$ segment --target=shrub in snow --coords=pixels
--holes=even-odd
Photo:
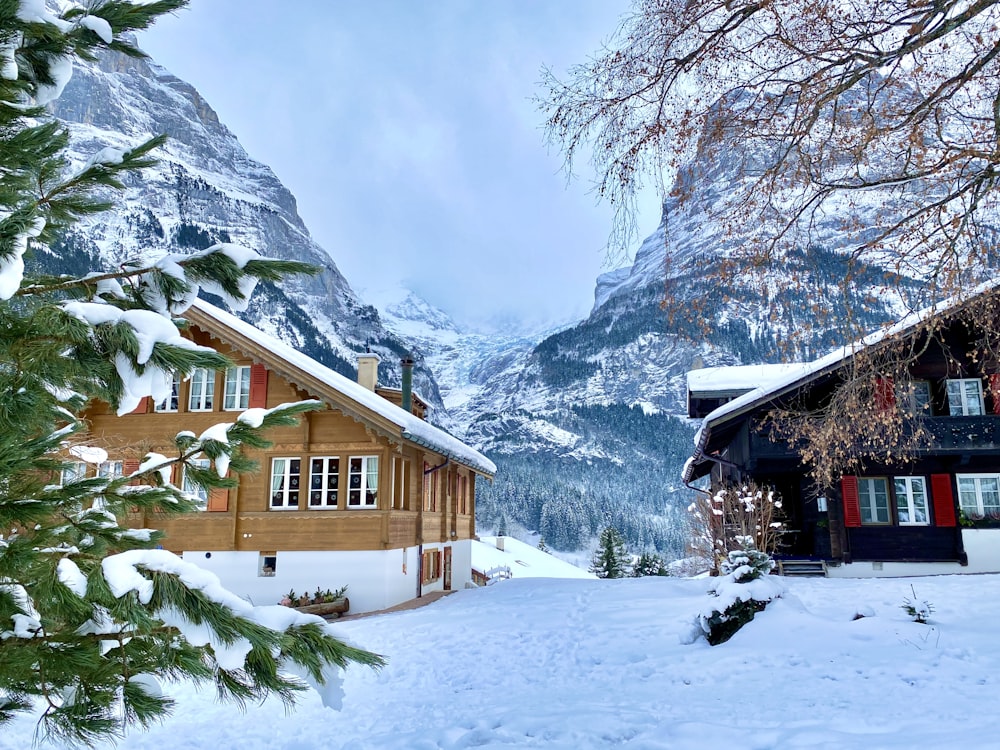
[[[697,615],[695,636],[703,635],[711,645],[717,645],[728,640],[771,601],[783,593],[782,584],[774,577],[768,575],[774,566],[773,560],[766,554],[755,549],[751,538],[745,537],[740,540],[743,545],[741,549],[730,553],[723,565],[723,575],[714,581],[709,591],[713,597],[710,603]]]
[[[915,622],[923,624],[928,623],[930,616],[934,610],[933,605],[926,600],[918,599],[915,593],[915,590],[911,584],[912,598],[905,598],[901,607],[910,617]]]
[[[654,553],[643,552],[636,560],[633,564],[631,572],[631,577],[662,576],[669,576],[670,574],[664,561],[660,556]]]
[[[218,695],[241,703],[274,695],[290,703],[308,684],[336,684],[338,670],[350,662],[381,664],[381,658],[333,638],[322,619],[277,606],[255,607],[222,588],[215,576],[159,548],[162,533],[122,525],[129,512],[175,514],[197,509],[197,498],[170,484],[178,465],[188,481],[205,489],[233,487],[236,475],[255,467],[242,454],[242,446],[267,447],[263,431],[291,423],[318,403],[293,404],[241,415],[235,422],[177,434],[170,456],[150,455],[128,476],[71,471],[75,460],[94,460],[101,453],[82,444],[86,426],[81,416],[90,401],[107,402],[121,414],[134,410],[146,396],[158,402],[170,396],[174,375],[188,376],[197,368],[222,369],[229,363],[215,351],[182,337],[177,322],[201,289],[222,297],[233,309],[244,309],[257,282],[309,269],[300,263],[268,260],[247,249],[224,243],[190,255],[152,253],[82,276],[32,276],[24,264],[33,252],[59,256],[59,244],[81,218],[113,208],[110,198],[155,161],[149,155],[166,140],[158,136],[129,149],[101,148],[85,164],[72,164],[65,154],[69,134],[44,108],[68,82],[76,55],[90,60],[103,49],[142,58],[130,35],[187,0],[59,0],[12,0],[0,3],[0,314],[0,527],[10,534],[0,540],[0,725],[24,711],[40,711],[40,733],[60,745],[95,746],[165,716],[174,704],[159,686],[182,678],[213,685]]]

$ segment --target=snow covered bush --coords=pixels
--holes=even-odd
[[[665,562],[660,556],[654,553],[645,552],[640,554],[636,561],[632,564],[631,577],[662,576],[668,576],[670,575]]]
[[[901,607],[914,622],[922,624],[927,624],[934,609],[932,604],[926,600],[922,600],[916,597],[915,590],[911,584],[912,598],[905,598]]]
[[[179,432],[171,456],[134,454],[140,468],[126,476],[82,476],[71,470],[82,455],[95,462],[102,449],[89,445],[82,413],[90,401],[108,402],[120,415],[133,410],[145,396],[159,401],[169,395],[174,375],[187,376],[197,368],[222,369],[229,363],[221,355],[182,336],[180,318],[201,289],[220,296],[234,309],[244,309],[257,283],[308,270],[302,263],[269,260],[236,245],[222,244],[188,255],[152,251],[80,277],[31,275],[32,253],[58,256],[59,243],[81,218],[112,209],[114,195],[154,163],[149,154],[165,140],[157,136],[130,149],[102,148],[83,164],[72,164],[66,154],[69,133],[45,109],[69,81],[75,57],[91,59],[101,50],[141,57],[130,36],[187,0],[59,0],[0,0],[0,443],[0,613],[0,725],[24,710],[40,712],[39,734],[65,744],[92,746],[163,717],[174,705],[160,684],[183,679],[212,684],[217,694],[239,704],[273,695],[290,704],[308,684],[336,686],[340,669],[353,661],[378,666],[382,658],[334,639],[323,620],[281,607],[255,607],[221,587],[217,577],[158,548],[162,533],[122,525],[130,511],[176,514],[196,509],[198,499],[170,483],[172,469],[180,465],[189,479],[207,489],[235,486],[235,476],[256,467],[242,455],[242,446],[266,447],[265,430],[295,423],[297,415],[319,406],[315,402],[246,411],[232,423],[217,425],[200,434]],[[323,698],[337,701],[336,690],[326,690]]]
[[[711,645],[717,645],[730,639],[739,629],[752,620],[757,612],[763,611],[768,603],[782,594],[784,590],[778,579],[769,575],[774,566],[774,562],[769,555],[754,548],[752,539],[742,536],[740,549],[729,553],[727,560],[722,564],[723,575],[713,581],[708,593],[713,596],[709,604],[697,615],[693,638],[704,636]]]

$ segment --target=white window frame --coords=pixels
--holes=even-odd
[[[926,479],[921,476],[895,476],[893,480],[896,507],[897,523],[901,526],[925,526],[930,525],[930,519],[929,500]],[[924,520],[915,520],[921,513]],[[909,520],[903,521],[904,513]],[[904,486],[900,491],[900,482]]]
[[[174,374],[171,389],[171,393],[162,401],[154,405],[154,411],[158,413],[175,413],[179,411],[179,407],[180,399],[179,400],[181,378],[179,374]]]
[[[97,477],[113,479],[122,478],[124,469],[124,462],[121,460],[107,460],[98,464],[97,469]]]
[[[209,412],[214,410],[215,371],[204,368],[195,368],[192,372],[189,381],[189,389],[188,410],[192,412]]]
[[[191,481],[188,476],[188,467],[184,465],[182,475],[181,490],[186,494],[196,498],[197,504],[197,509],[202,511],[207,510],[209,492],[207,488],[198,485]],[[196,458],[189,459],[189,463],[199,468],[206,469],[211,467],[211,461],[207,458]]]
[[[82,461],[74,461],[69,463],[60,470],[59,485],[62,486],[86,478],[87,472],[87,464]]]
[[[304,506],[301,479],[302,458],[297,456],[272,457],[271,464],[269,499],[269,509],[277,511],[286,510],[299,510]],[[298,462],[298,472],[293,472],[293,462]],[[279,501],[275,503],[275,496],[279,496]],[[280,469],[278,462],[282,462]],[[292,504],[293,494],[295,502]]]
[[[249,408],[250,382],[251,366],[236,366],[227,368],[225,375],[223,410],[228,411],[242,411]]]
[[[310,477],[308,491],[308,509],[313,510],[333,510],[338,508],[340,493],[339,481],[340,477],[340,456],[311,456],[309,460]],[[320,499],[319,503],[314,503],[313,493],[320,492]],[[321,468],[318,473],[314,469],[315,462],[321,462]],[[336,463],[336,470],[331,472],[330,467],[331,463]],[[331,491],[335,496],[331,504],[329,497]],[[336,481],[330,486],[331,477]]]
[[[858,477],[858,486],[859,504],[862,526],[884,526],[892,524],[891,507],[888,478],[883,476],[877,477]],[[883,520],[878,517],[879,507],[876,502],[877,494],[874,490],[876,482],[881,483],[884,488],[885,506],[885,516]],[[866,521],[866,510],[870,519]]]
[[[258,577],[272,577],[276,576],[277,568],[277,551],[269,551],[267,552],[260,552],[258,560]]]
[[[363,456],[350,456],[348,460],[348,479],[346,505],[347,509],[376,509],[378,504],[378,487],[379,455],[365,455]],[[361,461],[360,469],[356,471],[354,467],[354,461]],[[373,472],[374,474],[374,487],[370,486]],[[355,487],[355,476],[360,480]],[[370,465],[374,461],[374,470]],[[358,502],[353,502],[356,496]]]
[[[982,381],[977,378],[962,378],[958,379],[946,379],[946,386],[950,416],[979,416],[985,414],[985,404],[983,396]],[[973,385],[975,393],[971,394],[967,391],[969,385]],[[974,403],[972,397],[978,400],[978,404]],[[957,403],[952,396],[957,396]],[[960,412],[955,411],[960,408]]]
[[[973,519],[981,519],[985,518],[1000,519],[1000,474],[992,473],[978,473],[974,474],[956,474],[956,483],[958,490],[960,508],[967,517]],[[987,511],[984,501],[982,488],[983,480],[995,480],[997,489],[998,504]],[[975,508],[972,508],[971,504],[966,502],[968,490],[963,491],[963,483],[971,482],[973,486],[972,490],[974,494]]]

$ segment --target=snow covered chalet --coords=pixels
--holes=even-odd
[[[913,314],[889,328],[812,362],[788,365],[705,368],[688,372],[688,411],[691,418],[703,418],[693,453],[682,471],[685,483],[710,475],[713,485],[751,480],[778,490],[788,517],[782,565],[844,577],[1000,571],[1000,359],[982,344],[984,332],[958,315],[986,294],[997,295],[991,287],[967,298]],[[909,461],[870,460],[856,475],[844,475],[832,486],[816,487],[798,453],[785,441],[770,435],[763,417],[782,404],[820,404],[845,382],[852,360],[861,351],[903,341],[920,354],[909,364],[906,389],[886,377],[880,396],[917,417],[929,438]],[[930,315],[940,322],[936,335],[928,339],[924,325]]]
[[[425,404],[404,385],[403,391],[377,387],[378,356],[360,355],[358,382],[346,378],[226,312],[199,300],[186,312],[191,339],[224,353],[234,364],[226,372],[196,371],[187,380],[175,379],[172,396],[160,405],[145,399],[133,413],[118,418],[106,405],[96,404],[87,415],[92,435],[108,448],[111,470],[129,473],[138,467],[135,447],[167,454],[179,430],[200,432],[251,407],[267,408],[308,398],[323,401],[325,408],[302,416],[299,426],[273,429],[266,435],[274,444],[265,451],[245,450],[260,465],[259,473],[243,475],[238,488],[201,493],[205,511],[171,518],[138,512],[128,519],[129,526],[161,529],[167,533],[164,546],[216,574],[228,588],[258,604],[277,603],[288,590],[304,593],[347,586],[352,613],[386,608],[432,591],[461,588],[471,581],[471,541],[475,536],[475,477],[492,477],[496,468],[489,459],[423,419]],[[196,494],[180,475],[173,482]]]

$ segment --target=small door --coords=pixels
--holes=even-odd
[[[444,548],[444,560],[443,567],[444,581],[443,586],[444,590],[452,590],[452,548],[449,546]]]

